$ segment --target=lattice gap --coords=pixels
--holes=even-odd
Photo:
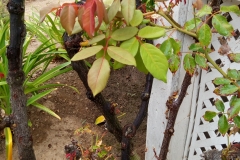
[[[227,146],[226,144],[225,144],[221,144],[221,145],[223,149],[228,147]]]
[[[229,22],[233,20],[230,14],[228,13],[230,12],[227,12],[222,15],[225,16],[228,22]]]
[[[215,59],[216,64],[220,67],[224,66],[223,65],[222,60],[221,59],[217,59],[216,61]]]
[[[211,138],[208,132],[203,132],[203,133],[206,138],[207,139]]]
[[[207,73],[213,72],[212,71],[211,67],[209,67],[208,65]]]
[[[220,137],[221,135],[221,134],[218,130],[217,128],[215,131],[214,131],[217,137]]]
[[[207,150],[203,147],[200,147],[201,151],[204,152]]]
[[[229,102],[228,98],[225,96],[221,96],[222,101],[225,102]]]
[[[233,36],[235,39],[236,40],[239,38],[240,34],[239,30],[237,28],[234,32],[234,36]]]
[[[219,119],[223,114],[218,114]]]
[[[198,135],[196,140],[198,140],[196,141],[200,140],[200,138]]]
[[[203,91],[208,91],[209,89],[207,85],[205,83],[205,90]]]
[[[200,121],[199,125],[203,125],[203,122],[200,117]]]
[[[202,105],[202,109],[206,108],[206,106],[203,101]]]
[[[214,46],[211,44],[211,51],[214,52],[215,50]]]
[[[212,106],[214,106],[215,102],[214,98],[210,98],[209,101],[211,102]]]
[[[197,155],[197,153],[194,149],[194,155]]]

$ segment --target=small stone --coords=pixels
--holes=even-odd
[[[33,75],[32,73],[32,78],[36,78],[37,76],[37,74],[35,72]]]

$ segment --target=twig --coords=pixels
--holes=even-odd
[[[160,152],[158,159],[159,160],[165,160],[167,156],[169,146],[171,138],[174,132],[174,127],[176,119],[179,109],[186,94],[188,87],[191,83],[191,75],[186,72],[185,75],[182,85],[180,93],[178,98],[176,101],[175,98],[172,96],[170,96],[166,104],[169,110],[169,115],[167,125],[165,130],[162,144]]]
[[[157,13],[162,16],[175,28],[179,31],[188,35],[194,38],[197,38],[197,35],[194,33],[190,31],[188,31],[182,28],[181,27],[175,20],[173,20],[171,16],[166,13],[162,11],[158,11]]]
[[[129,157],[131,153],[131,142],[130,144],[131,138],[133,138],[135,135],[137,130],[143,121],[146,116],[147,111],[148,107],[149,100],[151,92],[153,80],[153,76],[149,73],[146,77],[146,82],[144,92],[143,92],[141,97],[142,101],[139,111],[133,123],[133,124],[124,125],[126,126],[123,129],[123,133],[121,145],[122,147],[122,160],[129,160]]]

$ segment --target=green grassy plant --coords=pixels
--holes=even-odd
[[[45,106],[36,102],[41,98],[47,95],[57,88],[65,84],[51,83],[46,82],[57,76],[65,73],[73,69],[69,67],[70,61],[65,62],[53,68],[48,69],[50,62],[55,58],[56,54],[60,55],[65,54],[65,50],[60,50],[56,51],[56,42],[51,42],[51,39],[47,39],[37,48],[31,53],[27,53],[27,48],[28,48],[34,33],[28,33],[25,41],[23,47],[23,70],[26,76],[24,84],[24,92],[28,97],[27,106],[32,105],[50,114],[59,119],[61,118],[52,111]],[[4,110],[6,115],[10,115],[11,113],[10,96],[10,92],[9,87],[7,83],[6,78],[8,68],[8,64],[6,54],[6,46],[8,45],[9,33],[9,23],[1,23],[0,29],[0,72],[1,76],[0,83],[0,107]],[[41,75],[33,80],[32,75],[39,71],[41,69]],[[78,91],[74,87],[70,87],[76,91]],[[65,59],[69,60],[66,55]]]

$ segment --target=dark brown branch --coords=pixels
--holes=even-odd
[[[164,135],[160,152],[158,159],[159,160],[165,160],[167,156],[169,146],[171,138],[174,132],[174,127],[176,119],[179,109],[186,94],[188,87],[191,83],[191,75],[190,75],[187,73],[186,73],[184,78],[179,96],[177,100],[173,99],[175,98],[171,96],[167,102],[167,104],[166,104],[169,110],[169,113],[167,125],[165,130]]]
[[[25,79],[24,73],[22,69],[22,48],[26,33],[26,28],[24,22],[24,15],[25,7],[24,0],[10,0],[7,6],[8,10],[10,14],[10,42],[7,48],[8,68],[9,69],[7,79],[10,88],[10,92],[13,122],[15,127],[13,128],[15,141],[17,143],[19,158],[21,160],[36,160],[34,153],[33,146],[33,142],[31,134],[29,130],[28,123],[27,109],[26,105],[27,99],[23,91],[23,83]]]
[[[88,85],[87,81],[87,77],[88,69],[84,61],[72,61],[72,65],[73,69],[77,72],[87,91],[87,98],[94,102],[106,119],[107,125],[108,130],[114,135],[119,142],[121,142],[122,136],[122,130],[118,120],[114,112],[114,107],[111,107],[111,105],[104,98],[101,93],[97,95],[94,97]],[[63,36],[65,49],[66,49],[69,56],[71,58],[78,52],[80,47],[79,43],[82,42],[81,33],[69,37],[66,33]]]
[[[149,73],[146,77],[146,82],[144,92],[143,92],[141,97],[142,101],[139,111],[133,123],[133,124],[124,125],[126,126],[123,128],[123,132],[121,145],[122,149],[122,160],[129,160],[129,159],[131,152],[131,138],[135,136],[136,132],[146,115],[148,107],[149,100],[151,92],[153,80],[153,76],[150,74]]]

